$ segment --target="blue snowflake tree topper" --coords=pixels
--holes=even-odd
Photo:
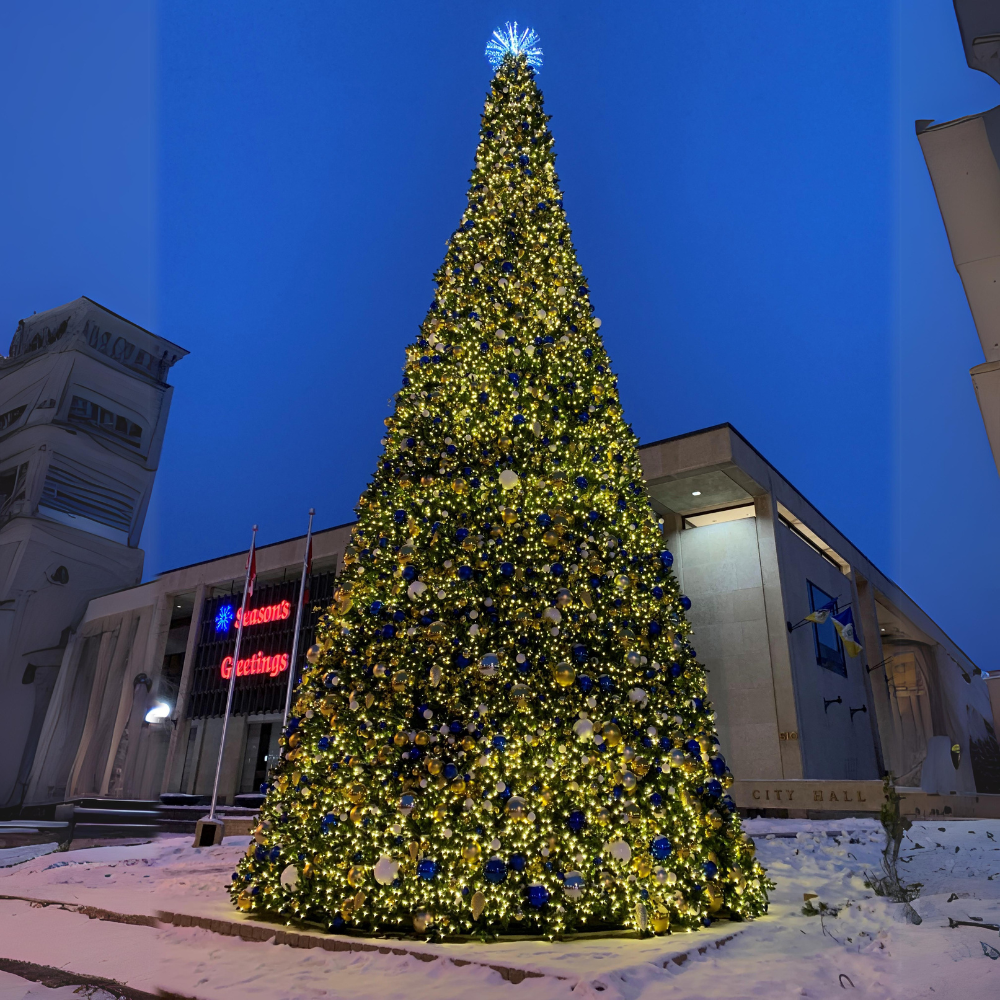
[[[539,37],[533,29],[527,28],[519,34],[517,22],[508,22],[501,28],[497,28],[486,47],[485,54],[493,69],[497,70],[507,55],[517,56],[524,55],[528,65],[537,70],[542,67],[542,51]]]
[[[234,619],[234,612],[231,605],[225,604],[218,611],[215,620],[215,627],[217,632],[223,632],[228,631]]]

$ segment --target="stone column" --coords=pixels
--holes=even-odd
[[[196,586],[191,622],[185,652],[176,705],[171,716],[172,730],[164,768],[162,787],[164,791],[179,791],[183,768],[186,740],[189,724],[185,718],[187,702],[189,698],[193,674],[194,663],[207,587],[203,581]]]
[[[778,736],[783,778],[803,778],[803,769],[792,668],[775,534],[777,515],[774,498],[770,493],[754,497],[759,554],[774,690],[775,708],[779,732]]]

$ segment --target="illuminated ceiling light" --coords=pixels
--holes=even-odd
[[[148,723],[154,723],[159,722],[168,717],[171,711],[170,706],[162,702],[158,702],[151,707],[147,712],[144,719]]]
[[[693,491],[691,495],[694,496],[699,496],[701,495],[701,491]]]

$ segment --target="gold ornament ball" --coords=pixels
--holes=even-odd
[[[306,653],[306,658],[309,664],[314,665],[318,662],[322,654],[322,648],[317,644],[313,644],[308,649]]]
[[[611,747],[617,746],[621,741],[621,732],[617,725],[613,723],[607,723],[602,730],[602,735],[606,743]]]
[[[358,804],[363,802],[367,795],[367,787],[359,781],[348,786],[346,793],[348,800],[354,804]]]
[[[520,710],[525,710],[531,697],[531,692],[527,685],[519,683],[513,686],[511,690],[510,695],[516,706]]]
[[[630,791],[636,787],[637,781],[636,776],[629,771],[625,771],[622,775],[620,781],[625,790]]]
[[[462,848],[462,857],[467,863],[474,864],[479,860],[481,853],[481,849],[478,843],[473,842]]]
[[[436,775],[440,773],[442,769],[442,764],[439,759],[431,757],[427,759],[426,765],[429,773],[433,775]]]
[[[359,866],[353,866],[349,869],[347,877],[349,885],[356,888],[365,882],[365,869]]]
[[[362,821],[364,813],[364,805],[355,805],[350,812],[350,820],[357,825],[360,825]]]
[[[405,733],[401,732],[397,732],[393,738],[394,743],[398,748],[408,743],[408,737]]]
[[[406,670],[401,670],[394,673],[392,679],[392,687],[394,691],[401,692],[405,690],[409,681],[409,675]]]
[[[601,808],[597,814],[597,820],[599,824],[606,825],[610,820],[610,812],[605,808]]]
[[[513,796],[507,801],[506,810],[509,817],[516,820],[520,820],[525,818],[528,810],[525,800],[518,796]]]
[[[576,678],[576,672],[572,665],[565,661],[559,663],[554,670],[554,678],[557,684],[563,687],[568,687],[573,684]]]

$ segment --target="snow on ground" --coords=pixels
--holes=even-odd
[[[37,845],[28,845],[19,847],[0,849],[0,868],[8,867],[20,864],[31,859],[57,851],[60,846],[57,842]]]
[[[985,926],[949,926],[949,918],[971,924],[1000,924],[1000,821],[972,820],[922,821],[914,824],[901,852],[903,878],[925,884],[914,905],[924,920],[918,927],[905,922],[901,906],[876,897],[864,884],[864,871],[877,869],[883,834],[874,820],[821,821],[756,819],[745,824],[758,844],[758,856],[777,885],[768,917],[745,925],[718,923],[706,932],[640,941],[618,939],[519,946],[512,944],[415,947],[497,964],[517,964],[510,958],[520,950],[524,968],[558,968],[567,980],[547,976],[512,985],[484,966],[419,961],[413,957],[298,949],[225,937],[195,928],[133,926],[92,920],[71,911],[0,898],[0,955],[121,981],[154,994],[158,988],[204,1000],[269,1000],[300,998],[448,1000],[476,992],[478,1000],[580,1000],[706,1000],[766,997],[952,998],[990,1000],[1000,997],[1000,958],[1000,933]],[[127,913],[154,914],[158,909],[238,918],[227,902],[225,884],[247,840],[233,837],[216,848],[193,849],[188,838],[163,837],[151,844],[49,854],[0,871],[0,895],[88,904]],[[664,970],[656,958],[737,931],[739,935],[723,947]],[[837,911],[835,916],[805,916],[802,911],[804,892]],[[0,978],[0,1000],[21,1000],[17,983],[8,995],[9,977]],[[59,993],[28,983],[31,998]]]
[[[82,993],[79,988],[72,985],[52,989],[35,982],[31,982],[9,973],[0,972],[0,1000],[80,1000],[84,997],[94,1000],[115,1000],[112,994],[100,989],[96,989]]]

